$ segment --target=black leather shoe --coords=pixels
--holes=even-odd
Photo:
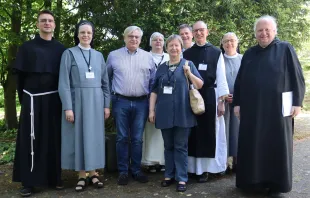
[[[148,181],[148,177],[141,172],[136,173],[138,174],[134,174],[132,175],[133,179],[141,183],[147,183]]]
[[[185,192],[187,190],[186,185],[187,184],[182,184],[178,183],[177,186],[176,191],[179,192]]]
[[[208,173],[204,173],[200,175],[197,175],[197,182],[199,183],[203,183],[207,182],[208,178]]]
[[[128,183],[128,175],[126,174],[120,174],[118,178],[117,183],[119,185],[127,185]]]
[[[167,187],[174,183],[175,179],[174,181],[174,178],[169,179],[171,180],[162,180],[161,185],[163,187]]]
[[[32,192],[33,192],[33,188],[31,187],[23,187],[20,191],[20,195],[23,197],[27,197],[31,196]]]
[[[271,188],[271,189],[268,190],[268,197],[281,198],[282,197],[280,192],[275,190]]]

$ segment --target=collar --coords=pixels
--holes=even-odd
[[[196,45],[200,47],[204,46],[209,42],[204,43],[206,44],[200,45],[197,43],[195,43]]]
[[[91,48],[92,47],[87,47],[89,48],[81,46],[79,42],[78,47],[79,47],[83,50],[90,50]]]
[[[203,45],[199,45],[196,43],[191,47],[193,48],[203,48],[212,46],[212,44],[208,42],[205,42],[207,43]]]
[[[275,44],[281,41],[280,40],[278,37],[274,37],[276,38],[267,46],[263,48],[264,47],[262,47],[258,44],[256,45],[258,46],[256,46],[258,50],[263,50],[268,49]]]
[[[127,47],[124,47],[126,51],[128,54],[133,55],[137,53],[139,48],[136,49],[135,52],[131,53]]]
[[[164,52],[160,54],[156,53],[154,53],[151,51],[150,51],[153,56],[157,56],[160,57],[164,56]]]
[[[52,36],[52,40],[46,40],[41,38],[39,34],[36,34],[34,39],[39,43],[42,44],[46,45],[44,44],[50,44],[55,42],[55,40]]]
[[[232,56],[228,55],[225,53],[224,52],[224,56],[227,58],[231,58],[230,59],[236,58],[239,54],[240,53],[236,53],[236,54]]]
[[[186,49],[184,48],[182,48],[182,51],[183,53]],[[192,47],[195,43],[193,42],[192,41],[191,46]],[[187,49],[191,48],[190,47],[188,48]]]

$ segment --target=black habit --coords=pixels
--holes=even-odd
[[[31,118],[30,114],[31,110],[31,97],[22,90],[25,90],[33,94],[48,92],[58,90],[58,79],[61,56],[65,48],[62,44],[55,40],[47,41],[37,35],[34,39],[26,42],[20,46],[13,69],[17,76],[17,89],[21,106],[20,120],[16,143],[16,147],[13,174],[13,181],[17,182],[21,182],[24,187],[43,186],[49,185],[54,187],[61,183],[61,165],[60,161],[61,135],[61,103],[58,92],[46,95],[33,97],[34,121],[34,132],[35,138],[33,141],[34,160],[32,164],[31,147]],[[30,171],[33,163],[33,171]]]
[[[196,67],[204,81],[203,87],[199,91],[202,96],[204,100],[206,110],[204,114],[196,116],[197,122],[197,126],[192,128],[189,138],[188,147],[188,155],[197,158],[215,158],[216,140],[216,94],[214,88],[216,87],[215,83],[216,79],[217,64],[222,51],[209,43],[202,46],[195,44],[190,48],[183,52],[183,57],[188,60],[192,61]],[[199,64],[207,64],[207,70],[198,70]]]
[[[293,106],[301,106],[304,97],[305,89],[305,84],[301,66],[294,49],[289,43],[275,39],[272,43],[265,48],[263,48],[258,45],[247,50],[244,54],[234,88],[234,106],[240,106],[240,112],[241,118],[240,122],[239,141],[237,159],[237,163],[236,186],[240,188],[269,188],[281,192],[289,192],[292,187],[292,166],[293,144],[292,116],[283,117],[282,112],[282,92],[293,91]]]

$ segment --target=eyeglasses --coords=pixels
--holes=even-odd
[[[140,37],[141,36],[129,35],[128,36],[129,39],[134,39],[134,38],[138,40]]]
[[[207,29],[205,28],[200,28],[198,29],[194,29],[193,32],[196,33],[200,32],[200,33],[205,31]]]
[[[47,23],[45,22],[53,23],[55,21],[52,19],[40,19],[39,22],[42,23]]]
[[[163,40],[161,39],[156,38],[151,40],[156,42],[158,42],[156,41],[163,42]]]
[[[223,43],[226,44],[229,42],[233,43],[236,42],[236,39],[230,39],[226,40],[223,40]]]

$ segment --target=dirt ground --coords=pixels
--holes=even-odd
[[[208,183],[202,184],[197,184],[193,178],[190,178],[188,184],[188,190],[184,193],[179,193],[175,192],[175,186],[173,185],[167,188],[160,187],[160,182],[163,177],[163,172],[153,173],[146,173],[149,177],[150,182],[145,184],[141,184],[131,179],[127,186],[118,186],[116,183],[117,173],[104,173],[101,169],[100,174],[101,178],[103,178],[105,186],[103,189],[94,189],[90,185],[83,193],[76,193],[74,189],[77,177],[76,173],[71,171],[64,171],[63,174],[65,189],[60,191],[49,188],[36,189],[36,193],[31,197],[124,197],[128,198],[149,197],[163,197],[167,198],[176,197],[212,197],[216,198],[225,197],[265,197],[265,194],[245,194],[236,189],[234,185],[235,181],[235,177],[233,174],[221,176],[215,175],[211,176]],[[310,197],[310,144],[310,114],[303,114],[295,119],[294,156],[294,163],[293,192],[281,196],[284,197],[303,198]],[[0,197],[20,197],[19,194],[20,184],[11,182],[12,174],[12,164],[0,165]]]

